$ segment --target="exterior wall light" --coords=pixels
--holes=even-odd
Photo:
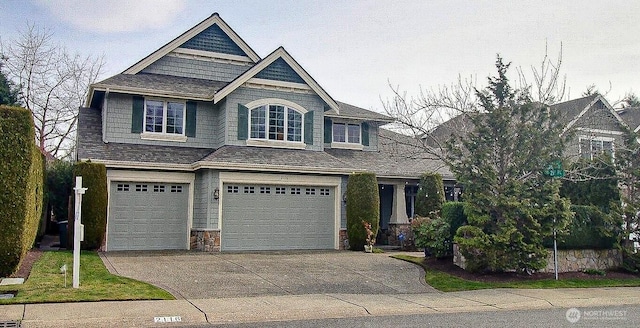
[[[220,199],[219,198],[219,190],[220,189],[216,188],[213,193],[213,198],[216,200]]]

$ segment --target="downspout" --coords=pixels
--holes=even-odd
[[[106,132],[107,112],[108,104],[109,88],[107,88],[105,92],[105,96],[103,104],[102,113],[102,139],[104,143],[108,143],[108,141],[106,137]]]

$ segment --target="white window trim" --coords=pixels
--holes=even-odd
[[[361,150],[365,147],[362,144],[362,123],[347,122],[341,121],[332,122],[332,128],[331,135],[332,137],[331,148]],[[360,133],[359,142],[357,143],[353,143],[348,141],[348,125],[358,125]],[[334,136],[335,138],[333,127],[336,124],[345,124],[345,142],[340,142],[334,141]]]
[[[591,141],[611,142],[612,144],[611,155],[612,159],[615,159],[615,138],[611,137],[595,136],[590,136],[583,135],[579,136],[579,153],[581,158],[583,153],[582,145],[582,141],[584,140],[588,140],[589,142],[590,148],[591,146]],[[592,149],[589,149],[590,157],[591,160],[593,160],[593,153]]]
[[[306,144],[304,142],[305,129],[304,124],[304,116],[308,111],[303,107],[295,103],[283,99],[273,98],[266,98],[250,102],[244,106],[248,108],[248,133],[247,146],[264,146],[276,148],[285,148],[302,149],[306,148]],[[285,140],[273,140],[268,138],[269,130],[269,105],[282,106],[285,108],[284,126],[285,132]],[[265,129],[265,138],[255,138],[251,137],[251,111],[262,106],[266,106]],[[301,114],[301,141],[292,141],[286,140],[288,136],[288,110],[289,108],[296,111]]]
[[[187,138],[186,135],[186,101],[175,99],[167,99],[151,97],[145,97],[144,100],[143,115],[144,115],[141,139],[147,140],[170,141],[186,142]],[[146,131],[147,101],[158,101],[163,103],[163,109],[162,132],[152,132]],[[182,134],[168,133],[166,132],[167,126],[167,115],[168,109],[167,107],[169,102],[175,103],[179,103],[183,105],[182,126]]]

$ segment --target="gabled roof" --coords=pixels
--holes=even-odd
[[[579,120],[583,116],[599,101],[603,103],[605,107],[616,119],[622,126],[627,126],[626,122],[623,120],[603,96],[597,94],[565,102],[551,105],[551,110],[560,110],[563,117],[570,120],[563,130],[563,134],[574,126]]]
[[[559,120],[566,125],[562,133],[564,133],[570,129],[599,101],[603,103],[605,107],[616,119],[622,126],[627,126],[627,124],[606,100],[603,96],[596,94],[551,105],[550,109],[559,114]],[[467,131],[472,128],[473,124],[467,114],[463,113],[437,126],[430,134],[433,138],[437,138],[449,137],[453,134],[457,134],[461,132]]]
[[[139,73],[134,75],[128,74],[119,74],[94,84],[90,87],[94,90],[127,93],[138,93],[152,96],[169,97],[185,99],[208,101],[212,100],[215,92],[227,85],[227,82],[216,81],[157,74]]]
[[[393,118],[388,116],[358,107],[345,103],[337,101],[339,108],[339,112],[332,109],[325,112],[325,117],[330,117],[347,119],[364,120],[380,122],[384,122],[388,123],[393,122]]]
[[[329,107],[339,113],[339,106],[336,102],[291,56],[283,47],[280,47],[277,49],[227,85],[216,93],[214,97],[214,103],[219,102],[236,89],[256,76],[266,68],[280,58],[293,69],[306,84],[324,101],[329,105]]]
[[[216,12],[209,17],[173,40],[127,69],[122,74],[136,74],[154,62],[173,51],[213,25],[217,25],[246,55],[250,61],[254,63],[258,62],[260,58],[254,50],[223,21]]]

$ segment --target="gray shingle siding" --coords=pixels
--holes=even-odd
[[[182,48],[193,49],[212,52],[242,56],[246,56],[245,52],[217,25],[212,25],[189,40],[180,46]]]
[[[348,176],[343,176],[342,178],[341,185],[341,189],[342,195],[336,195],[339,197],[341,208],[340,228],[342,229],[346,229],[347,227],[346,212],[346,202],[342,201],[345,194],[347,190]]]
[[[195,178],[194,193],[194,203],[192,229],[207,229],[208,209],[208,199],[207,195],[209,194],[208,181],[208,175],[207,171],[198,171]]]
[[[218,81],[229,82],[248,70],[252,66],[246,65],[239,65],[200,60],[170,56],[165,56],[144,69],[141,73],[150,73],[211,80]]]
[[[257,78],[273,80],[288,82],[299,83],[303,84],[305,81],[286,63],[284,59],[279,58],[269,65],[257,74],[254,76]]]
[[[226,144],[239,146],[246,145],[246,142],[237,138],[237,108],[238,104],[246,104],[252,101],[269,98],[276,98],[291,101],[303,107],[309,111],[314,111],[314,129],[313,145],[307,145],[306,149],[319,151],[323,150],[323,124],[324,126],[323,115],[324,103],[319,96],[315,95],[283,92],[284,91],[266,90],[240,87],[226,98],[226,123],[227,127],[226,136]]]
[[[144,140],[140,138],[140,133],[131,133],[132,107],[132,96],[128,95],[111,93],[108,97],[107,108],[107,116],[109,121],[106,132],[106,139],[108,142],[125,143],[133,143],[137,144],[208,148],[215,148],[219,139],[215,134],[223,134],[223,131],[217,130],[217,126],[213,123],[216,118],[216,110],[211,102],[197,102],[196,137],[189,137],[185,143],[179,142],[148,140]]]
[[[213,194],[219,183],[219,172],[212,170],[201,170],[196,173],[194,199],[194,211],[192,229],[218,229],[218,208],[219,200],[213,199]]]

